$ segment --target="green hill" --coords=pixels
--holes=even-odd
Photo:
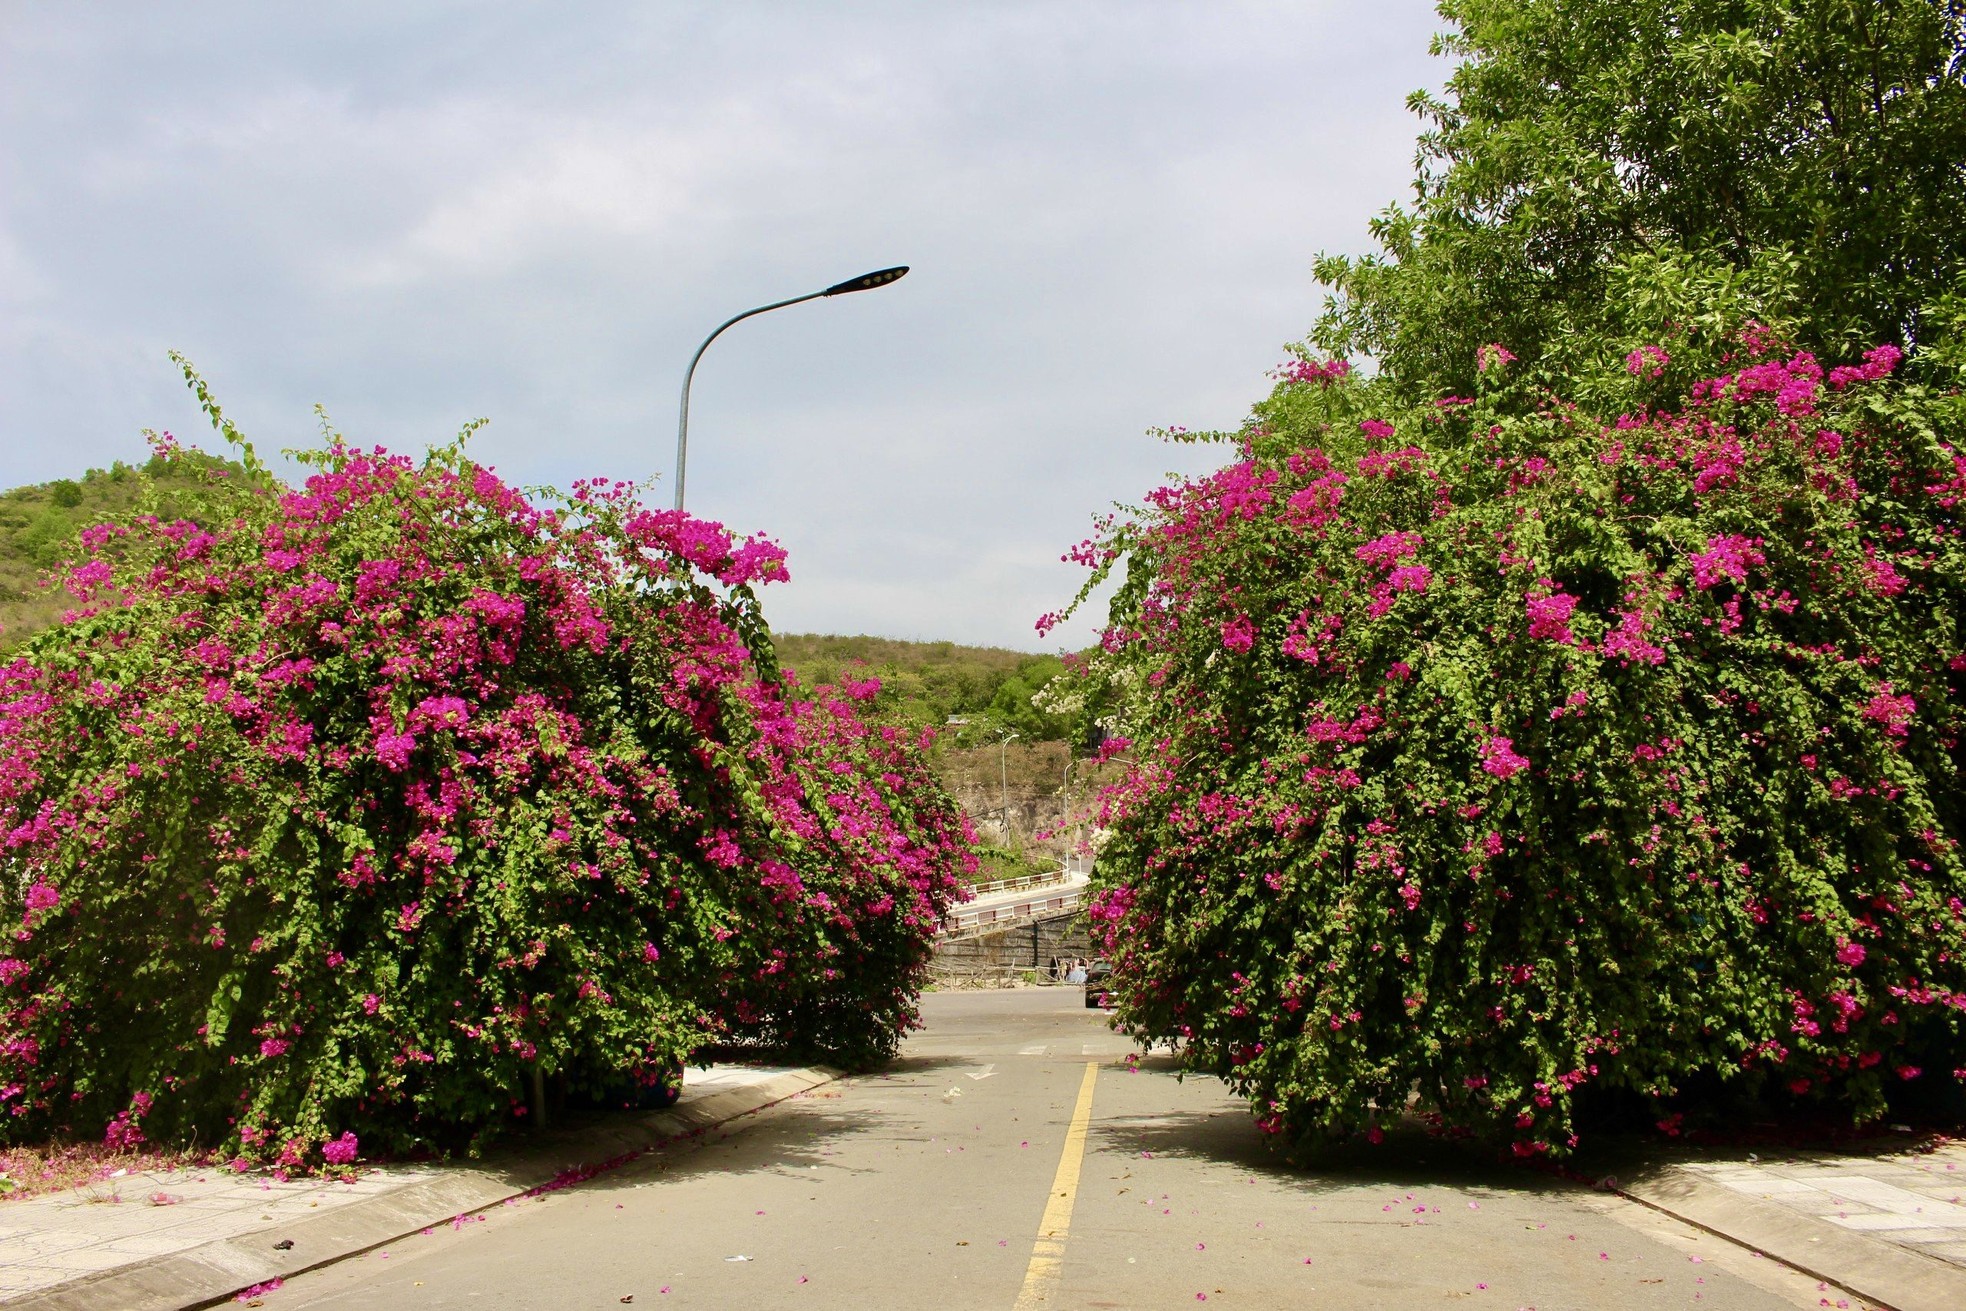
[[[782,634],[773,636],[779,660],[805,686],[837,682],[842,676],[881,679],[882,688],[874,703],[877,712],[907,722],[942,725],[952,718],[969,720],[957,738],[972,742],[994,741],[1000,728],[1014,731],[1026,740],[1059,740],[1076,732],[1072,717],[1047,713],[1032,703],[1033,696],[1065,668],[1060,657],[989,647],[966,646],[944,641],[920,642],[865,636]]]
[[[73,554],[79,532],[85,527],[132,511],[147,491],[159,493],[159,512],[171,518],[190,514],[208,470],[222,470],[237,476],[244,473],[236,464],[194,452],[182,454],[175,466],[154,458],[142,467],[117,462],[107,470],[89,469],[80,480],[62,479],[0,492],[0,650],[5,650],[57,622],[61,613],[75,604],[74,598],[61,589],[42,586],[43,576]]]

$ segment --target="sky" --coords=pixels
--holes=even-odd
[[[893,264],[913,270],[892,287],[780,309],[732,328],[705,355],[691,390],[689,510],[786,546],[792,578],[763,594],[773,628],[1052,649],[1084,646],[1096,631],[1097,605],[1041,641],[1033,623],[1071,598],[1084,576],[1059,558],[1105,509],[1226,459],[1224,447],[1168,446],[1150,428],[1234,429],[1319,311],[1315,255],[1369,250],[1368,219],[1409,192],[1417,122],[1404,102],[1447,72],[1426,50],[1441,22],[1425,2],[1052,0],[555,3],[336,0],[336,4],[0,0],[0,488],[145,459],[144,428],[219,449],[166,352],[183,351],[261,453],[318,442],[317,404],[352,442],[415,452],[487,417],[470,450],[514,483],[565,486],[578,477],[649,479],[652,503],[671,500],[678,390],[691,352],[723,318]]]

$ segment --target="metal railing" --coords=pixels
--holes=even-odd
[[[956,907],[944,920],[942,932],[948,934],[1073,910],[1083,902],[1085,894],[1083,887],[1073,887],[1007,904],[988,907]]]
[[[1062,866],[1055,869],[983,882],[974,885],[973,892],[978,897],[1025,888],[1041,886],[1066,881],[1069,876],[1068,871]]]

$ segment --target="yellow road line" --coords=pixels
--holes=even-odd
[[[1062,1259],[1080,1176],[1098,1066],[1096,1062],[1088,1062],[1061,1156],[1039,1227],[1034,1249],[1014,1311],[1035,1311],[1047,1306],[1062,1274]]]

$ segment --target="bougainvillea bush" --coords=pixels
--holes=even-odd
[[[296,456],[312,469],[302,488],[278,488],[240,444],[253,478],[214,481],[198,522],[141,517],[89,530],[63,582],[88,604],[0,669],[0,893],[0,1136],[58,1134],[197,1143],[289,1167],[341,1162],[364,1150],[474,1143],[532,1111],[543,1088],[605,1095],[708,1041],[761,1034],[851,1063],[879,1058],[911,1022],[932,936],[971,859],[962,819],[907,740],[860,724],[849,696],[823,687],[807,700],[777,674],[752,587],[785,575],[782,550],[678,513],[645,511],[622,484],[582,484],[561,502],[536,503],[464,457],[462,440],[417,462],[335,441]]]
[[[1671,1130],[1688,1103],[1737,1092],[1875,1117],[1891,1090],[1966,1079],[1966,916],[1960,740],[1966,685],[1966,460],[1960,396],[1903,383],[1895,347],[1831,368],[1753,329],[1721,345],[1680,338],[1618,354],[1563,395],[1546,379],[1517,378],[1505,348],[1483,349],[1478,394],[1399,411],[1339,362],[1296,359],[1221,471],[1164,488],[1073,553],[1100,574],[1125,570],[1090,678],[1118,703],[1132,769],[1106,796],[1093,916],[1113,957],[1121,1023],[1141,1040],[1179,1039],[1188,1067],[1220,1076],[1249,1098],[1263,1127],[1292,1142],[1366,1132],[1413,1095],[1450,1130],[1495,1136],[1526,1156],[1571,1148],[1580,1098],[1649,1110]]]

